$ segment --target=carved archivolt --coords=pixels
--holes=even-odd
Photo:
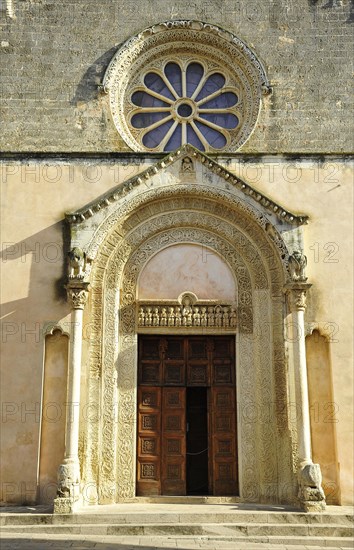
[[[148,304],[140,304],[136,301],[138,277],[148,260],[161,249],[182,242],[193,243],[209,247],[221,256],[233,272],[237,281],[237,313],[236,328],[231,304],[220,304],[223,310],[227,306],[229,329],[238,334],[237,368],[239,404],[240,471],[243,496],[246,500],[281,500],[279,483],[293,487],[293,466],[290,459],[292,450],[286,410],[287,388],[283,331],[283,315],[284,299],[282,288],[286,279],[286,247],[279,237],[272,239],[266,230],[267,220],[223,190],[199,185],[180,185],[172,187],[151,189],[126,201],[100,225],[85,253],[96,256],[92,266],[89,305],[84,312],[90,325],[87,397],[89,403],[101,411],[99,423],[96,416],[87,422],[83,477],[87,483],[97,486],[101,503],[135,497],[135,469],[137,357],[137,335],[140,330],[150,330],[149,325],[139,319],[139,306],[145,315]],[[189,312],[185,311],[187,322],[199,323],[198,302],[193,302]],[[164,327],[161,304],[157,304],[159,328]],[[207,328],[215,333],[226,328],[213,325]],[[178,330],[175,314],[172,330]]]
[[[198,21],[179,21],[175,20],[152,26],[127,41],[115,54],[106,72],[103,84],[104,90],[109,92],[112,116],[117,129],[129,146],[136,151],[163,151],[168,143],[166,139],[154,147],[152,143],[143,143],[146,132],[132,123],[132,117],[138,112],[144,112],[143,104],[139,107],[132,97],[134,93],[146,90],[146,75],[155,73],[162,79],[166,77],[165,66],[171,62],[181,67],[183,76],[187,67],[196,63],[203,68],[205,80],[214,73],[222,74],[224,81],[220,93],[229,92],[237,95],[238,100],[235,109],[238,121],[234,130],[220,132],[225,136],[224,151],[235,151],[248,139],[255,127],[260,108],[262,94],[268,93],[270,89],[263,67],[254,54],[239,38],[219,27]],[[195,124],[195,119],[201,115],[198,111],[202,106],[183,88],[178,95],[170,84],[170,100],[165,108],[175,129],[180,122],[182,126],[182,144],[189,141],[187,135],[183,136],[183,125]],[[210,151],[216,150],[200,131],[201,148]],[[155,92],[156,99],[163,105],[160,94]],[[168,150],[175,149],[178,144]],[[182,114],[183,108],[187,111]]]

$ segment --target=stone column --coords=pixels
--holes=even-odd
[[[78,452],[79,438],[80,394],[81,363],[82,347],[83,312],[88,296],[88,287],[89,283],[72,279],[66,287],[68,299],[72,309],[71,314],[71,329],[69,351],[69,357],[67,387],[67,411],[65,437],[65,452],[64,459],[58,470],[58,486],[57,497],[54,501],[54,513],[71,513],[79,502],[80,496],[80,468]]]
[[[299,500],[303,509],[309,512],[325,510],[325,497],[321,484],[322,478],[319,464],[314,464],[312,460],[311,445],[311,435],[308,390],[305,340],[305,331],[304,314],[306,306],[306,292],[312,285],[305,282],[293,282],[285,286],[291,315],[291,323],[292,327],[291,342],[293,354],[293,362],[295,377],[295,386],[297,421],[298,453]]]

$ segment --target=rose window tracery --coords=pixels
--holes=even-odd
[[[173,20],[154,25],[133,36],[117,50],[108,67],[102,85],[102,90],[109,94],[109,102],[113,121],[122,139],[131,150],[139,152],[153,152],[172,151],[187,143],[207,153],[235,152],[245,143],[255,129],[261,106],[262,95],[268,93],[270,89],[264,69],[254,53],[235,35],[215,25],[193,20]]]
[[[144,87],[140,86],[132,91],[131,102],[135,107],[130,114],[130,122],[133,127],[140,130],[138,138],[145,148],[169,151],[173,150],[188,142],[203,151],[211,148],[216,149],[221,149],[231,142],[230,131],[236,129],[239,123],[239,114],[237,110],[238,98],[235,88],[227,85],[227,78],[221,71],[209,70],[202,63],[193,61],[184,66],[174,61],[167,63],[162,70],[151,70],[144,76]]]

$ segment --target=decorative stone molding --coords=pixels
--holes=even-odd
[[[245,197],[250,198],[255,207],[261,206],[271,214],[277,217],[282,223],[286,222],[291,226],[299,226],[308,223],[308,217],[304,215],[296,215],[285,209],[274,201],[251,186],[234,174],[192,146],[187,144],[166,156],[151,167],[143,171],[138,175],[130,178],[87,206],[74,212],[66,215],[66,219],[70,225],[75,226],[81,224],[103,210],[120,201],[134,190],[140,187],[146,194],[146,188],[153,178],[175,163],[180,162],[180,172],[184,158],[188,156],[195,162],[199,163],[209,171],[223,179],[228,185],[240,190]],[[273,240],[279,239],[279,234],[272,224],[266,218],[263,223],[264,229]],[[257,215],[247,199],[247,205],[244,201],[241,207],[250,214]],[[215,189],[215,195],[224,196],[229,203],[231,198],[230,193],[226,193],[219,189]],[[157,195],[157,189],[151,192]]]
[[[158,72],[163,70],[164,65],[174,59],[185,64],[196,61],[204,64],[207,71],[222,71],[227,77],[229,87],[236,89],[239,100],[238,106],[240,125],[225,148],[228,151],[235,151],[249,138],[255,127],[259,113],[262,95],[271,90],[263,67],[255,55],[241,40],[231,33],[215,25],[189,20],[173,20],[149,27],[123,44],[115,54],[106,72],[103,82],[103,89],[109,93],[112,116],[117,129],[127,144],[135,151],[151,150],[144,147],[138,137],[138,131],[134,129],[130,122],[131,113],[136,109],[131,100],[134,89],[144,89],[144,76],[148,69]],[[213,147],[209,147],[208,151],[213,151]],[[158,146],[154,150],[161,150]]]
[[[87,402],[101,412],[99,422],[86,422],[84,440],[83,482],[97,487],[99,502],[114,502],[135,497],[136,396],[137,374],[137,336],[138,332],[200,330],[189,325],[181,328],[161,326],[161,308],[165,304],[156,300],[153,305],[159,308],[159,327],[139,327],[139,306],[150,307],[149,303],[136,301],[139,274],[152,256],[167,246],[182,242],[200,244],[220,255],[233,272],[237,283],[237,327],[229,330],[237,333],[237,369],[240,418],[239,426],[240,466],[242,498],[249,501],[278,502],[289,501],[288,488],[292,488],[294,500],[297,494],[296,475],[297,460],[296,433],[288,417],[287,400],[288,390],[283,328],[284,316],[284,284],[290,280],[289,252],[281,234],[290,234],[289,243],[299,242],[298,227],[307,218],[290,218],[286,212],[263,202],[252,189],[244,184],[221,167],[191,147],[187,146],[178,150],[164,166],[160,162],[149,168],[134,185],[119,187],[125,191],[113,198],[110,194],[86,207],[68,218],[72,225],[73,242],[77,243],[94,259],[90,276],[91,287],[89,308],[84,309],[92,328],[88,341],[87,384]],[[192,182],[193,171],[180,176],[184,156],[191,158],[196,177]],[[225,327],[205,327],[209,334],[221,334]],[[198,299],[191,297],[192,323]],[[181,308],[183,296],[172,305]],[[225,307],[233,304],[214,303],[208,305]],[[300,241],[296,248],[301,249]]]

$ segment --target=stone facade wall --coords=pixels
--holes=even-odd
[[[145,158],[130,164],[127,157],[117,161],[98,161],[66,158],[56,162],[52,160],[15,162],[1,166],[2,190],[2,328],[2,452],[2,500],[19,503],[36,501],[36,476],[40,450],[38,445],[40,425],[45,332],[59,320],[65,331],[70,329],[69,307],[64,292],[65,273],[64,269],[67,244],[63,221],[64,213],[76,210],[152,164],[154,159]],[[304,230],[304,248],[308,258],[307,274],[313,286],[310,292],[306,317],[309,328],[313,328],[328,337],[333,380],[333,400],[336,405],[333,421],[336,433],[342,504],[351,503],[352,478],[352,349],[348,344],[353,334],[349,319],[352,272],[351,252],[353,228],[348,224],[352,202],[352,167],[349,162],[327,159],[321,164],[314,159],[292,162],[285,158],[269,157],[257,163],[221,160],[231,170],[265,194],[295,213],[308,215],[310,219]],[[328,419],[327,402],[314,397],[315,428],[320,433]],[[90,338],[90,321],[84,331],[84,339]],[[54,411],[44,405],[44,414],[52,415]],[[83,364],[85,370],[88,358],[84,349]]]
[[[352,131],[347,116],[351,80],[350,61],[354,8],[351,0],[265,0],[261,2],[232,0],[154,1],[83,0],[58,2],[54,0],[16,0],[11,17],[2,10],[1,37],[1,64],[2,78],[0,99],[4,124],[0,139],[0,150],[7,151],[72,152],[76,151],[97,152],[128,151],[127,147],[117,133],[112,122],[107,97],[99,93],[98,88],[108,64],[119,44],[146,27],[170,19],[196,19],[219,25],[234,33],[253,49],[264,65],[273,89],[273,95],[265,100],[258,126],[252,137],[242,148],[242,152],[346,152]]]

